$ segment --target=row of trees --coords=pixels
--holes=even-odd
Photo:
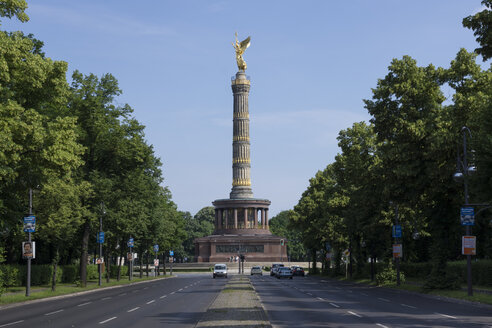
[[[121,93],[116,79],[110,73],[99,77],[92,74],[85,75],[75,70],[70,83],[66,80],[67,62],[48,59],[43,51],[43,42],[21,32],[0,31],[0,259],[10,263],[21,262],[21,242],[26,239],[21,218],[28,212],[28,194],[30,189],[34,190],[33,204],[37,222],[33,237],[36,242],[36,263],[80,263],[80,276],[82,285],[86,284],[86,270],[89,249],[96,248],[96,237],[101,216],[105,233],[105,254],[107,263],[115,254],[124,257],[127,241],[131,235],[135,240],[135,250],[141,254],[151,251],[154,244],[159,244],[162,252],[181,244],[186,236],[183,215],[178,212],[168,189],[162,186],[163,180],[160,161],[144,138],[144,128],[132,115],[133,109],[128,105],[119,106],[115,100]],[[24,11],[28,6],[24,0],[0,1],[0,16],[6,18],[16,18],[23,22],[29,20]]]
[[[479,170],[469,181],[471,203],[490,204],[492,197],[492,76],[492,69],[483,70],[476,62],[477,54],[461,49],[448,67],[420,66],[409,56],[392,60],[385,77],[379,80],[373,91],[372,99],[364,100],[366,108],[371,116],[370,123],[360,122],[339,133],[338,140],[341,151],[332,163],[310,180],[309,186],[289,216],[291,227],[299,230],[304,244],[314,255],[328,243],[334,251],[336,263],[340,264],[341,252],[347,248],[351,249],[352,261],[357,263],[356,271],[360,272],[367,258],[374,260],[391,258],[391,227],[394,223],[397,208],[400,223],[403,227],[404,261],[434,261],[434,276],[441,282],[446,282],[446,260],[461,258],[461,237],[464,233],[459,221],[460,205],[464,203],[463,185],[455,183],[452,178],[457,169],[457,151],[462,149],[462,127],[467,126],[471,132],[468,157]],[[477,50],[485,60],[492,57],[491,31],[492,0],[485,0],[485,11],[464,19],[463,25],[474,30],[481,47]],[[490,212],[484,211],[478,217],[473,231],[477,238],[477,258],[492,258],[492,231],[490,223]],[[447,100],[443,91],[453,94]]]

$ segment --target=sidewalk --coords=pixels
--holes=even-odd
[[[236,328],[241,327],[246,327],[250,328],[257,327],[272,327],[268,319],[267,314],[262,305],[250,281],[249,277],[237,275],[231,277],[223,289],[195,327],[232,327]]]

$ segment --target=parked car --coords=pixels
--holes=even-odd
[[[299,266],[292,266],[291,269],[294,276],[305,276],[305,272],[303,268]]]
[[[276,277],[279,279],[283,278],[287,278],[292,279],[293,277],[292,271],[290,268],[286,267],[279,267],[276,272]]]
[[[257,274],[262,275],[262,268],[259,266],[254,266],[252,267],[251,268],[251,275]]]
[[[227,278],[227,266],[224,264],[215,264],[214,267],[213,274],[213,278],[219,277],[223,277]]]
[[[270,274],[270,276],[274,276],[276,274],[276,270],[280,267],[284,267],[284,264],[280,263],[273,263],[271,267]]]

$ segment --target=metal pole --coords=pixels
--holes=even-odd
[[[464,127],[462,128],[463,136],[463,160],[464,182],[464,186],[465,206],[469,205],[468,186],[468,173],[467,152],[466,131],[468,128]],[[471,255],[467,255],[467,286],[468,296],[473,296],[472,281]],[[471,226],[466,225],[466,230],[465,232],[467,236],[471,236]]]
[[[26,291],[26,297],[30,296],[31,276],[31,259],[29,256],[27,259],[27,272]],[[29,188],[29,215],[32,215],[32,195],[33,191],[32,188]],[[32,249],[31,233],[29,230],[28,235],[28,241],[31,245]],[[33,254],[34,256],[34,251]]]
[[[396,260],[397,279],[397,286],[400,286],[400,259],[397,255]],[[396,204],[395,207],[395,225],[399,225],[398,214],[398,204]],[[396,243],[398,243],[398,237],[395,237]]]
[[[101,262],[102,258],[102,242],[100,238],[100,237],[102,230],[102,213],[100,216],[99,234],[98,238],[99,244],[99,262]],[[98,285],[101,286],[102,282],[101,283],[102,273],[102,263],[99,263],[98,266],[99,274],[99,278]]]
[[[154,273],[155,272],[154,276],[158,276],[159,274],[159,267],[158,265],[157,267],[154,262]],[[155,252],[155,256],[154,261],[155,263],[155,261],[157,258],[157,252]]]

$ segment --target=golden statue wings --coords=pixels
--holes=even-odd
[[[245,51],[250,45],[250,36],[249,36],[244,40],[240,42],[238,41],[237,37],[237,33],[235,33],[236,40],[235,43],[236,44],[232,43],[235,49],[236,53],[236,59],[239,71],[245,71],[247,67],[246,63],[243,58],[242,56]]]

